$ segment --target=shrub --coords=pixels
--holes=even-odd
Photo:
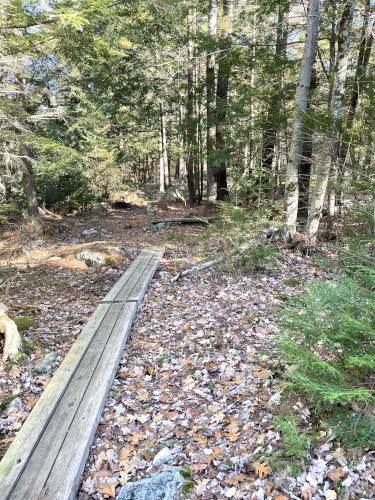
[[[264,229],[270,227],[269,214],[267,211],[253,213],[241,207],[236,206],[226,202],[220,202],[220,215],[216,223],[208,229],[207,234],[209,238],[221,247],[220,250],[224,258],[221,264],[221,268],[225,271],[233,271],[248,272],[264,270],[277,267],[281,259],[281,255],[277,246],[266,239],[263,233]]]
[[[298,474],[301,469],[301,461],[306,458],[308,453],[307,449],[309,442],[306,433],[300,430],[297,423],[297,419],[294,415],[283,416],[274,417],[274,421],[276,428],[280,431],[283,441],[283,449],[273,452],[271,461],[273,468],[285,468],[285,464],[286,462],[289,469],[293,474]]]
[[[311,285],[305,293],[300,294],[286,304],[281,312],[281,332],[277,340],[285,361],[291,365],[286,376],[287,386],[304,394],[317,414],[322,416],[338,437],[352,446],[368,446],[367,438],[375,425],[374,417],[371,417],[371,409],[375,402],[375,394],[373,388],[373,376],[375,365],[375,275],[370,256],[351,252],[339,256],[339,263],[347,262],[344,268],[345,275],[332,282],[322,282]]]

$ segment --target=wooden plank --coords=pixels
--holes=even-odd
[[[124,273],[119,280],[103,299],[100,301],[104,303],[113,302],[118,301],[117,296],[124,288],[130,286],[131,290],[132,289],[142,271],[154,254],[156,250],[155,248],[147,248],[142,250],[138,257],[136,258]]]
[[[158,267],[160,260],[164,254],[165,248],[159,248],[154,254],[148,263],[142,274],[139,278],[132,290],[124,290],[118,294],[118,299],[125,299],[125,297],[127,301],[135,301],[140,304],[155,273]]]
[[[78,489],[91,444],[101,417],[107,394],[113,381],[138,305],[134,303],[125,303],[114,329],[96,369],[89,386],[80,405],[48,479],[39,498],[51,500],[73,500]]]
[[[4,500],[9,497],[10,492],[18,480],[49,422],[67,387],[105,316],[110,306],[106,304],[100,304],[95,311],[52,378],[20,430],[0,463],[0,498]]]
[[[13,500],[17,499],[22,500],[29,498],[33,499],[38,497],[52,468],[67,433],[88,386],[95,369],[99,362],[107,343],[114,328],[122,308],[122,303],[110,305],[97,333],[93,339],[53,415],[38,442],[33,453],[29,459],[26,467],[19,479],[9,498]]]

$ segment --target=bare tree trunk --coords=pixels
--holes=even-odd
[[[321,216],[331,168],[336,175],[337,169],[338,147],[340,135],[340,131],[339,126],[343,111],[343,104],[348,61],[348,52],[350,40],[350,33],[354,10],[355,0],[347,0],[340,23],[338,37],[337,59],[335,66],[332,99],[330,105],[330,112],[331,124],[330,137],[326,137],[325,144],[321,145],[320,150],[323,155],[319,160],[317,166],[317,172],[315,184],[315,191],[311,197],[307,222],[306,227],[306,233],[310,245],[315,243]],[[330,198],[330,215],[333,209],[334,190],[332,190]]]
[[[221,200],[228,197],[227,178],[227,174],[228,154],[227,150],[228,142],[226,136],[226,124],[228,100],[228,94],[231,65],[231,57],[230,50],[232,43],[233,4],[233,0],[223,0],[223,14],[226,21],[225,29],[221,33],[219,47],[224,51],[220,59],[217,80],[216,103],[217,114],[216,127],[216,150],[218,154],[215,176],[217,189],[217,199]]]
[[[26,198],[27,206],[27,211],[29,216],[34,218],[39,217],[39,212],[37,195],[34,175],[31,158],[31,148],[25,144],[21,146],[22,162],[22,178],[24,193]]]
[[[267,179],[266,184],[267,190],[272,189],[272,166],[274,161],[275,149],[277,141],[277,136],[279,120],[279,113],[281,102],[280,77],[279,71],[273,83],[274,88],[268,112],[268,126],[263,135],[262,156],[262,177]],[[288,20],[289,10],[289,3],[285,5],[280,1],[278,15],[275,54],[275,67],[279,67],[283,56],[285,52],[287,37],[287,29],[286,25]]]
[[[167,165],[165,164],[164,151],[163,126],[164,128],[163,119],[163,106],[160,102],[160,116],[159,139],[159,189],[161,193],[165,193],[165,172]]]
[[[303,146],[300,165],[299,168],[298,180],[299,190],[298,213],[297,218],[307,220],[308,210],[308,204],[310,180],[312,162],[313,146],[313,131],[310,127],[307,131],[305,128],[304,135]],[[313,70],[310,85],[310,96],[317,88],[318,84],[316,72],[313,68]],[[309,101],[307,107],[307,112],[309,109]]]
[[[338,37],[338,42],[337,59],[335,67],[334,84],[331,107],[331,118],[333,122],[332,129],[332,141],[333,145],[331,149],[332,156],[331,158],[332,182],[328,197],[328,201],[329,215],[332,220],[336,213],[336,194],[338,178],[338,167],[339,147],[342,130],[341,121],[343,113],[343,107],[347,69],[349,61],[349,57],[348,53],[350,41],[350,32],[354,14],[355,0],[348,0],[345,5],[340,23]]]
[[[310,0],[307,18],[307,29],[306,38],[301,68],[300,80],[296,91],[292,133],[288,164],[287,166],[285,186],[285,214],[284,218],[285,226],[285,238],[289,239],[294,236],[296,229],[299,193],[298,188],[298,172],[302,154],[305,116],[313,67],[317,45],[317,40],[319,28],[319,0]]]
[[[218,13],[217,4],[217,0],[209,0],[209,8],[208,21],[210,41],[207,49],[208,51],[206,63],[206,92],[207,96],[206,105],[207,120],[206,141],[207,171],[207,198],[208,202],[215,202],[217,197],[217,188],[215,176],[215,157],[216,135],[216,104],[215,99],[216,71],[215,72],[216,63],[215,50],[216,46],[217,24]]]
[[[360,45],[353,89],[350,97],[348,114],[346,120],[345,129],[340,147],[338,164],[339,170],[340,200],[339,203],[342,204],[343,194],[343,181],[350,140],[350,135],[354,122],[359,99],[362,94],[372,49],[374,36],[373,32],[375,20],[375,9],[371,5],[371,0],[366,0],[366,5],[364,14]]]
[[[196,204],[196,191],[194,171],[196,151],[196,118],[194,112],[194,59],[194,44],[193,37],[195,33],[196,21],[196,15],[194,9],[190,7],[188,17],[188,25],[189,35],[188,52],[187,97],[187,107],[186,111],[187,129],[187,171],[187,178],[189,198],[189,204],[193,206]]]

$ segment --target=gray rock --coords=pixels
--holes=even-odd
[[[15,413],[22,412],[24,411],[25,407],[24,403],[23,402],[20,398],[16,398],[14,399],[13,399],[7,408],[5,412],[6,415],[9,416]]]
[[[146,210],[148,214],[153,213],[157,211],[158,210],[158,206],[150,204],[146,206]]]
[[[153,461],[153,465],[156,467],[170,462],[173,461],[173,456],[169,448],[167,447],[163,447],[157,454],[154,458]]]
[[[41,363],[33,366],[31,371],[38,373],[47,373],[51,371],[59,353],[55,351],[47,354],[46,355]]]
[[[45,240],[40,239],[28,243],[23,246],[23,249],[26,251],[31,251],[35,249],[43,247],[45,243]]]
[[[83,240],[76,238],[72,238],[68,243],[72,245],[76,245],[84,243],[83,242]]]
[[[149,477],[135,482],[128,482],[122,487],[118,496],[117,495],[117,500],[175,500],[177,495],[178,489],[182,486],[185,481],[181,468],[175,467],[177,468],[170,468],[158,473],[153,474]]]
[[[93,267],[98,265],[102,265],[106,262],[105,261],[104,257],[100,254],[93,252],[89,250],[81,250],[75,254],[75,258],[78,260],[84,261],[88,267]]]
[[[172,273],[164,271],[160,271],[159,274],[159,278],[163,281],[167,282],[172,280],[174,276]]]
[[[99,230],[98,232],[95,228],[92,228],[82,231],[81,235],[85,237],[99,236]]]

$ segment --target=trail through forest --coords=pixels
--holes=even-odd
[[[301,461],[284,453],[285,444],[275,420],[280,404],[288,406],[306,431],[311,425],[308,409],[298,397],[280,402],[281,387],[277,377],[279,362],[272,353],[272,338],[278,327],[274,314],[277,307],[311,281],[330,278],[310,258],[289,250],[283,250],[283,262],[277,269],[240,276],[222,274],[214,267],[171,281],[176,274],[204,260],[202,244],[204,229],[195,225],[154,228],[150,225],[161,213],[147,214],[143,208],[124,211],[118,210],[94,217],[69,217],[58,222],[65,227],[63,234],[47,239],[36,248],[24,251],[15,258],[11,245],[2,244],[2,273],[9,273],[6,283],[7,300],[20,314],[27,328],[22,332],[32,351],[23,363],[1,368],[0,382],[3,393],[12,401],[1,416],[3,450],[10,443],[95,306],[118,278],[140,248],[152,244],[165,244],[167,248],[161,267],[152,283],[136,319],[102,417],[83,477],[78,498],[113,498],[120,486],[130,479],[140,479],[168,465],[184,465],[188,477],[184,485],[185,498],[274,498],[280,500],[291,498],[371,498],[374,479],[369,455],[347,455],[334,440],[328,441],[322,433],[309,448],[310,456],[303,469],[298,470]],[[116,262],[113,250],[103,266],[89,266],[75,257],[83,249],[98,250],[94,230],[108,237],[100,248],[126,248]],[[12,253],[13,260],[25,261],[24,269],[17,273],[6,265]],[[175,217],[189,213],[186,208],[164,211],[162,216]],[[14,249],[24,233],[11,233]],[[162,450],[164,458],[158,466],[153,465],[154,458]]]

